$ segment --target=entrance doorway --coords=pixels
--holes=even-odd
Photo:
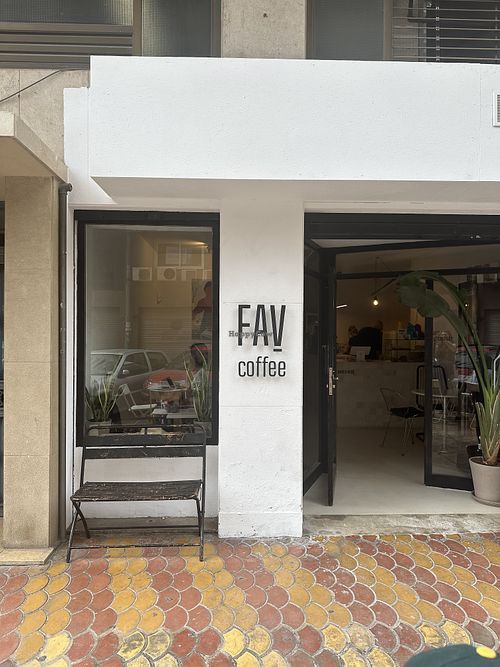
[[[304,510],[306,514],[330,513],[341,514],[468,513],[485,511],[469,494],[456,492],[472,490],[468,457],[477,442],[473,384],[467,357],[446,321],[422,319],[399,303],[394,284],[399,275],[423,268],[443,274],[462,290],[469,290],[471,304],[484,346],[493,363],[500,346],[500,229],[498,217],[450,216],[381,216],[317,215],[306,217],[304,335]],[[395,416],[392,407],[411,408],[411,420]]]

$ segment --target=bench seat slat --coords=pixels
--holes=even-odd
[[[71,500],[79,502],[153,501],[170,500],[183,500],[194,499],[199,496],[202,484],[202,480],[183,480],[181,481],[134,482],[86,482],[71,496]]]

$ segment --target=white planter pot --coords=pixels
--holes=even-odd
[[[483,463],[481,457],[473,457],[469,459],[473,481],[474,489],[474,495],[477,501],[487,505],[500,506],[500,466],[490,466]]]

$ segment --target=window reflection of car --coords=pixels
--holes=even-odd
[[[203,358],[209,366],[211,362],[211,344],[203,342],[191,345],[190,351],[179,355],[171,360],[167,366],[151,374],[147,379],[144,385],[146,389],[160,385],[166,386],[172,383],[177,387],[184,388],[188,386],[188,379],[186,371],[186,364],[193,370],[199,369],[203,364]]]
[[[151,374],[163,368],[167,368],[169,364],[167,356],[161,351],[138,349],[109,349],[109,350],[92,351],[90,372],[91,376],[91,382],[98,382],[102,380],[113,380],[116,389],[125,384],[129,387],[131,393],[135,395],[137,401],[143,395],[146,383]]]

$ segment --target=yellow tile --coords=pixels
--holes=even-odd
[[[119,614],[116,623],[116,629],[120,632],[124,634],[128,634],[137,629],[138,625],[140,621],[140,612],[133,608],[131,608]]]
[[[62,591],[53,596],[51,596],[46,604],[45,604],[44,608],[47,613],[51,613],[65,607],[69,604],[71,598],[70,594],[66,591]]]
[[[270,635],[266,629],[260,626],[258,626],[248,634],[248,648],[255,653],[260,656],[266,653],[269,649],[271,645],[271,639]]]
[[[65,654],[71,645],[71,638],[67,633],[61,632],[47,639],[45,646],[40,655],[40,659],[44,658],[47,663],[58,658]]]
[[[330,623],[327,627],[322,630],[324,641],[325,648],[338,653],[343,650],[347,642],[345,633],[337,626]]]
[[[343,628],[348,627],[352,621],[352,617],[350,611],[345,607],[335,602],[328,606],[328,610],[330,622]]]
[[[317,602],[320,606],[327,607],[332,601],[332,596],[330,592],[327,588],[322,585],[318,584],[314,584],[310,589],[309,593],[310,593],[312,601]]]
[[[37,576],[31,577],[24,587],[24,591],[28,594],[32,594],[37,592],[44,588],[47,584],[49,582],[49,578],[47,574],[41,574]]]
[[[308,605],[304,608],[304,612],[307,622],[311,625],[318,630],[322,628],[327,624],[329,619],[328,614],[325,609],[314,603]]]
[[[244,650],[245,646],[245,636],[238,628],[234,628],[227,632],[223,634],[223,650],[227,653],[233,657],[237,656]]]
[[[478,602],[482,599],[482,594],[480,584],[484,582],[477,582],[476,587],[462,581],[457,581],[455,584],[455,588],[460,592],[462,596],[470,600]]]
[[[40,590],[36,592],[27,596],[20,608],[26,614],[30,613],[39,609],[44,605],[48,598],[46,591]]]
[[[263,557],[263,561],[264,567],[268,570],[272,572],[276,572],[282,565],[282,560],[274,555],[270,554]]]
[[[61,632],[65,629],[71,620],[71,616],[69,612],[65,609],[60,609],[50,614],[49,614],[46,622],[42,628],[42,630],[46,636],[54,635]]]
[[[349,648],[348,650],[343,653],[341,657],[345,666],[346,667],[365,667],[367,663],[361,655],[353,648]]]
[[[384,534],[380,535],[380,539],[385,542],[391,543],[396,541],[397,538],[395,534],[390,533],[388,534]]]
[[[116,594],[123,590],[127,589],[130,585],[131,581],[131,577],[124,573],[120,573],[119,575],[113,576],[109,587]]]
[[[51,579],[47,585],[46,588],[47,593],[52,596],[65,588],[69,583],[70,579],[67,574],[62,574],[58,576]]]
[[[210,571],[214,573],[221,571],[224,567],[224,563],[223,559],[218,556],[211,556],[206,559],[206,568]]]
[[[446,645],[446,640],[436,627],[427,623],[422,623],[417,629],[421,634],[425,643],[431,647],[438,648]]]
[[[379,648],[377,647],[371,650],[368,654],[368,659],[371,666],[376,667],[395,667],[396,664],[390,656]]]
[[[166,655],[157,661],[155,661],[155,667],[178,667],[179,663],[178,662],[174,657],[170,655]]]
[[[443,621],[443,615],[440,609],[434,605],[424,600],[420,600],[415,606],[419,611],[423,619],[428,622],[438,624]]]
[[[123,550],[124,552],[124,556],[128,559],[132,559],[138,557],[140,557],[142,553],[142,547],[127,547]]]
[[[378,565],[376,560],[371,556],[363,553],[359,553],[356,557],[357,562],[360,566],[369,570],[375,570]]]
[[[347,554],[342,554],[339,559],[340,565],[344,568],[350,570],[354,570],[356,569],[358,564],[357,563],[356,559],[354,557]]]
[[[221,632],[227,631],[232,625],[234,621],[234,616],[233,611],[229,608],[223,605],[221,605],[214,609],[212,613],[212,623],[215,628]]]
[[[396,595],[392,588],[382,583],[376,583],[373,588],[375,594],[378,599],[390,605],[394,604],[397,599]]]
[[[457,580],[466,581],[464,582],[468,583],[472,585],[475,584],[476,580],[475,575],[471,571],[456,565],[453,565],[451,569],[455,576]]]
[[[146,645],[146,639],[143,634],[138,631],[124,638],[117,652],[120,657],[127,661],[131,660],[138,656],[144,649]],[[163,653],[165,653],[167,649],[164,650]]]
[[[186,568],[190,573],[195,574],[199,572],[205,568],[205,561],[200,561],[198,557],[193,554],[191,557],[185,558],[186,562]]]
[[[22,639],[15,653],[15,659],[17,664],[21,664],[34,658],[38,654],[45,644],[45,637],[39,632],[35,632]]]
[[[235,586],[233,586],[224,592],[224,603],[231,608],[235,609],[242,605],[245,601],[245,596],[242,590]]]
[[[457,624],[453,622],[447,620],[439,629],[444,633],[451,644],[471,644],[472,642],[471,638],[468,632],[463,628]]]
[[[157,594],[155,590],[151,588],[147,588],[147,589],[140,591],[137,596],[134,607],[141,611],[145,611],[150,608],[156,603],[157,599]]]
[[[440,566],[434,566],[432,571],[436,577],[438,581],[442,582],[447,583],[453,586],[457,580],[457,578],[454,572],[454,568],[448,569],[444,568]]]
[[[286,555],[287,555],[288,551],[288,550],[283,544],[279,543],[274,543],[271,547],[271,551],[274,555],[279,557],[281,558]]]
[[[373,573],[369,570],[363,567],[358,567],[354,573],[357,581],[371,587],[376,583],[376,579]]]
[[[221,605],[223,600],[223,594],[219,589],[211,587],[203,591],[202,596],[202,600],[204,605],[210,609],[215,609]]]
[[[484,596],[500,603],[500,589],[488,583],[481,581],[477,581],[475,586]],[[458,584],[463,582],[457,582]]]
[[[262,663],[264,667],[287,667],[287,664],[284,658],[275,651],[272,651],[262,659]]]
[[[446,569],[452,568],[452,561],[448,557],[438,552],[432,551],[429,556],[435,564]]]
[[[276,572],[274,574],[275,580],[277,585],[281,586],[286,589],[288,589],[294,584],[295,580],[294,576],[291,571],[283,568],[281,568]]]
[[[234,584],[234,579],[232,574],[227,570],[221,570],[215,574],[214,581],[215,586],[222,590],[224,590],[228,588]]]
[[[251,549],[252,553],[253,554],[259,556],[263,556],[261,557],[268,555],[270,551],[270,547],[266,544],[261,542],[254,544]]]
[[[481,605],[488,613],[492,618],[498,620],[500,617],[500,608],[498,603],[488,598],[484,597],[481,603]]]
[[[58,562],[60,563],[55,563],[48,568],[46,573],[51,577],[56,577],[66,571],[69,567],[69,565],[63,562]]]
[[[125,558],[114,558],[110,560],[107,568],[107,573],[113,576],[117,575],[125,571],[127,567],[128,563]]]
[[[133,576],[138,574],[146,570],[147,566],[147,560],[144,558],[134,558],[129,560],[126,568],[127,575]]]
[[[374,574],[377,580],[378,581],[390,587],[394,586],[396,579],[393,573],[385,568],[379,566],[374,570]]]
[[[136,658],[127,663],[127,667],[150,667],[150,663],[148,659],[143,655]]]
[[[193,579],[195,587],[202,591],[214,585],[214,576],[210,571],[204,570],[195,574]]]
[[[287,570],[292,571],[292,572],[296,570],[300,567],[300,560],[296,557],[290,554],[288,554],[281,559],[282,567]]]
[[[163,624],[165,620],[164,612],[160,608],[155,606],[148,610],[143,613],[142,618],[139,624],[139,628],[148,634],[152,633],[158,630]]]
[[[50,667],[68,667],[68,662],[66,658],[64,657],[60,657],[60,658],[55,660],[55,661],[50,662]],[[45,664],[40,662],[39,662],[40,665]]]
[[[43,625],[46,621],[46,615],[44,611],[40,609],[32,613],[25,616],[24,619],[19,627],[19,632],[22,637],[29,635],[39,630]]]
[[[247,632],[251,630],[256,626],[258,619],[258,615],[255,609],[250,606],[246,604],[242,604],[238,609],[235,609],[235,624],[243,630]]]
[[[307,589],[313,586],[315,582],[314,575],[308,570],[304,568],[299,568],[294,574],[296,583],[303,587]]]
[[[365,652],[372,648],[374,644],[374,636],[363,626],[357,623],[353,623],[348,630],[349,637],[353,646],[360,651]]]
[[[155,661],[167,652],[171,644],[171,638],[167,632],[162,629],[150,635],[147,639],[147,645],[145,650],[149,657]]]
[[[414,604],[419,600],[418,596],[412,588],[407,585],[403,583],[398,581],[394,585],[393,589],[397,595],[400,600],[409,604]]]
[[[419,540],[414,540],[412,544],[413,550],[415,555],[418,554],[427,554],[431,552],[431,549],[428,544]],[[415,556],[412,556],[415,561],[416,563],[416,559]]]
[[[147,572],[141,572],[133,576],[130,584],[130,588],[137,592],[141,591],[151,585],[152,580],[151,575]]]
[[[253,655],[247,651],[244,651],[236,660],[236,667],[259,667],[260,664],[258,659]]]
[[[431,570],[435,564],[433,560],[428,556],[422,553],[415,552],[412,557],[415,563],[422,568]]]
[[[393,606],[399,615],[402,620],[410,625],[416,625],[421,619],[420,614],[416,607],[401,601],[397,601]]]
[[[342,543],[341,548],[341,552],[347,554],[351,556],[356,556],[360,553],[360,549],[359,548],[355,543],[348,540],[346,540]]]
[[[412,545],[409,542],[399,539],[395,542],[394,547],[398,553],[402,553],[407,555],[411,555],[413,551]]]
[[[125,589],[116,594],[110,606],[118,614],[119,614],[129,608],[135,601],[136,595],[133,591],[129,589]]]
[[[308,604],[310,600],[310,596],[307,590],[303,587],[295,583],[289,590],[290,599],[293,603],[302,608]]]

